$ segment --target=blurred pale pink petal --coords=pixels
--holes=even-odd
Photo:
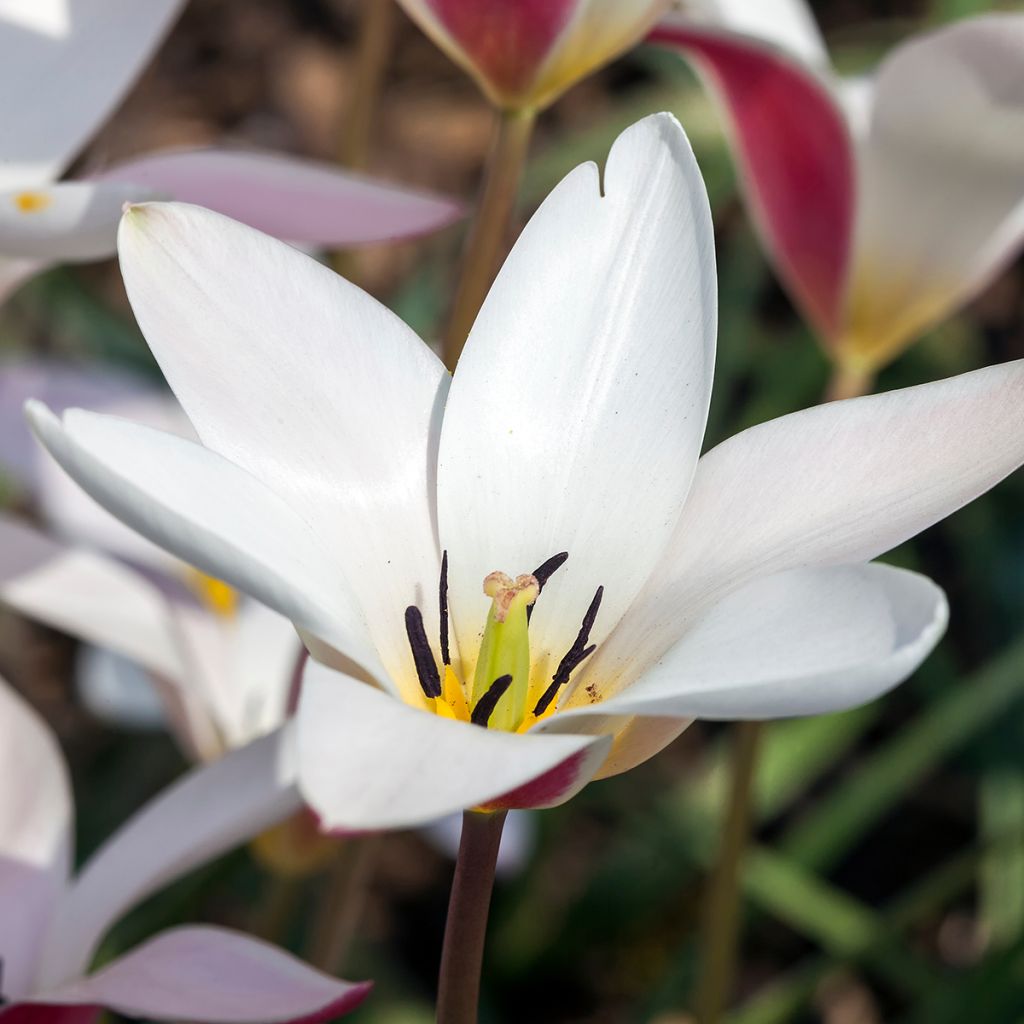
[[[146,63],[184,4],[184,0],[10,0],[4,0],[0,7],[0,93],[7,98],[0,108],[0,137],[3,157],[0,163],[0,187],[32,187],[55,179],[116,106]]]
[[[295,785],[295,764],[292,733],[282,730],[226,755],[212,764],[195,769],[148,804],[100,847],[75,878],[50,928],[44,948],[43,975],[39,982],[50,989],[85,970],[103,933],[125,911],[162,886],[288,817],[302,806]]]
[[[29,398],[37,398],[58,412],[72,406],[101,409],[125,399],[135,398],[153,390],[151,385],[138,376],[119,369],[45,359],[8,359],[0,362],[0,472],[11,477],[34,498],[38,496],[41,464],[51,461],[33,436],[25,420],[24,405]],[[142,409],[133,403],[131,407],[133,419]],[[3,267],[12,265],[0,260],[0,283],[3,279]],[[69,482],[68,487],[80,493],[80,488]]]
[[[101,172],[92,180],[116,182],[212,209],[281,239],[316,246],[347,246],[405,238],[430,232],[450,224],[462,214],[456,202],[430,193],[381,182],[314,162],[271,153],[205,149],[166,152],[143,156]]]
[[[650,39],[684,53],[712,83],[731,125],[737,156],[755,218],[763,239],[784,278],[803,303],[810,318],[828,339],[841,329],[855,210],[856,169],[853,146],[846,120],[833,95],[829,83],[783,51],[756,38],[733,35],[713,26],[705,27],[675,15],[660,22]]]
[[[355,1009],[369,993],[370,983],[353,984],[328,977],[275,947],[240,934],[213,927],[181,927],[160,934],[94,974],[32,997],[45,1004],[103,1005],[128,1016],[165,1020],[191,1020],[214,1024],[233,1024],[252,1021],[267,1024],[289,1021],[325,1022]]]
[[[0,906],[0,961],[3,965],[3,996],[14,1001],[30,991],[47,921],[63,894],[70,866],[72,815],[71,792],[64,761],[53,735],[40,718],[4,681],[0,679]]]

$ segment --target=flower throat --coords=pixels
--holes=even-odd
[[[443,675],[439,672],[419,608],[410,605],[405,612],[406,630],[419,683],[434,711],[444,717],[508,731],[524,731],[552,710],[560,690],[568,683],[574,670],[597,648],[588,642],[604,592],[599,586],[585,614],[577,637],[558,665],[547,687],[528,712],[531,664],[529,642],[529,624],[533,609],[548,580],[568,559],[567,551],[554,555],[530,573],[512,578],[501,572],[491,572],[484,580],[483,591],[491,600],[468,700],[466,689],[451,666],[447,591],[448,551],[443,552],[439,586],[440,627],[439,632]]]

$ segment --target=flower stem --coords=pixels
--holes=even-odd
[[[484,943],[496,864],[506,812],[484,812],[468,811],[464,813],[462,833],[450,899],[441,960],[436,1021],[440,1024],[476,1024]]]
[[[753,790],[764,722],[739,722],[734,726],[730,756],[729,791],[718,856],[709,878],[702,938],[702,972],[695,1001],[698,1024],[717,1024],[721,1020],[732,989],[738,950],[739,888],[743,855],[749,840],[753,800]],[[866,394],[872,389],[875,377],[874,371],[854,369],[837,361],[823,397],[824,401],[853,398]]]
[[[758,753],[763,731],[763,722],[739,722],[733,727],[730,787],[717,861],[708,881],[702,949],[702,971],[695,1002],[698,1024],[719,1024],[732,989],[736,963],[739,908],[739,881],[743,855],[748,841],[752,814],[752,794]]]
[[[875,373],[869,369],[859,369],[837,361],[834,365],[833,370],[825,390],[824,401],[832,401],[859,397],[868,393],[873,388]]]
[[[453,370],[478,312],[486,296],[503,256],[515,203],[535,120],[535,113],[531,110],[497,112],[493,140],[486,167],[483,190],[476,217],[469,234],[463,256],[462,271],[444,340],[444,358],[449,369]]]
[[[337,161],[341,167],[356,171],[363,171],[368,167],[372,132],[377,115],[381,91],[391,52],[395,26],[395,0],[368,0],[361,4],[354,77],[351,99],[344,112],[344,121],[340,131],[337,153]],[[337,251],[331,254],[331,263],[336,272],[350,279],[355,278],[358,267],[357,257],[349,251]]]
[[[340,974],[361,920],[369,892],[371,878],[383,839],[383,834],[373,834],[342,841],[340,850],[330,870],[326,892],[315,916],[307,959],[315,966],[332,975]]]
[[[371,134],[384,77],[392,47],[395,19],[395,6],[393,0],[371,0],[360,5],[361,9],[356,66],[352,97],[342,130],[338,154],[339,165],[355,170],[364,170],[368,162]]]

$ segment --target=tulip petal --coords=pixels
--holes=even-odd
[[[793,569],[868,561],[912,537],[988,490],[1024,461],[1024,361],[1018,361],[899,391],[820,406],[753,427],[719,445],[701,460],[692,491],[668,552],[633,608],[593,659],[587,672],[617,690],[663,655],[715,601],[755,578]]]
[[[122,564],[91,551],[66,547],[13,518],[0,515],[0,601],[29,617],[84,641],[119,653],[157,673],[174,679],[184,675],[184,668],[168,601],[152,583]]]
[[[844,114],[829,85],[814,70],[766,41],[692,23],[690,19],[675,17],[661,21],[649,40],[672,48],[694,63],[722,104],[731,127],[736,155],[752,216],[779,273],[811,321],[827,339],[835,338],[841,328],[848,267],[850,263],[856,195],[855,153]]]
[[[848,302],[849,332],[843,343],[849,357],[874,366],[892,358],[901,347],[978,292],[1024,244],[1024,77],[1024,14],[973,18],[924,36],[896,50],[878,71],[869,130],[863,146],[861,193],[856,231],[856,258]]]
[[[70,409],[61,421],[39,404],[30,402],[29,417],[36,434],[61,466],[98,502],[144,536],[207,573],[254,596],[358,661],[368,672],[383,674],[365,637],[365,629],[357,610],[349,604],[342,571],[330,564],[329,549],[303,517],[249,473],[199,445],[177,437],[110,417]]]
[[[609,743],[606,738],[519,735],[449,720],[410,706],[378,690],[312,662],[305,672],[298,713],[299,785],[309,805],[319,814],[326,829],[357,831],[406,827],[427,823],[446,814],[481,805],[522,807],[559,805],[587,783],[602,762]]]
[[[6,0],[0,10],[0,51],[5,55],[0,67],[0,93],[8,99],[0,108],[0,135],[4,149],[0,187],[44,183],[57,177],[114,108],[151,55],[184,4],[184,0],[55,0]]]
[[[483,306],[457,370],[443,425],[439,463],[438,505],[442,540],[449,553],[449,588],[455,628],[464,652],[475,652],[487,608],[480,586],[489,572],[527,573],[557,551],[569,551],[569,561],[548,582],[531,621],[531,650],[535,665],[563,657],[598,586],[604,585],[604,600],[591,638],[598,644],[626,609],[661,556],[690,486],[705,424],[713,364],[716,314],[715,269],[710,217],[702,180],[683,132],[671,115],[659,115],[640,122],[618,138],[608,159],[603,198],[594,165],[578,167],[551,194],[523,232]],[[463,678],[471,678],[473,665],[464,653]]]
[[[215,927],[180,927],[162,933],[90,976],[38,996],[33,1001],[49,1004],[102,1005],[129,1017],[172,1021],[192,1020],[215,1024],[294,1022],[309,1024],[329,1021],[354,1009],[369,995],[370,983],[354,984],[329,977],[275,947],[241,934]]]
[[[103,844],[85,865],[71,886],[48,935],[43,963],[45,987],[62,984],[85,969],[102,934],[120,915],[159,888],[285,819],[302,806],[295,784],[294,730],[289,726],[230,753],[214,763],[193,770],[142,809]]]
[[[71,857],[72,798],[67,770],[55,738],[44,722],[4,681],[0,680],[0,907],[0,960],[3,964],[3,996],[15,1001],[27,993],[33,982],[41,942],[50,917],[65,889]]]
[[[806,0],[694,0],[686,6],[686,15],[720,28],[729,30],[775,46],[812,67],[827,69],[831,66],[828,53],[812,12]],[[669,26],[682,22],[682,16],[669,14],[664,23]]]
[[[873,700],[907,678],[929,654],[945,630],[949,610],[943,592],[926,577],[879,563],[814,569],[799,569],[754,580],[720,600],[653,666],[616,697],[593,707],[594,712],[721,719],[754,719],[819,714],[845,709]]]
[[[270,153],[206,149],[167,152],[144,156],[101,172],[94,180],[125,183],[211,209],[277,237],[314,246],[347,246],[407,238],[432,231],[454,222],[462,212],[456,202],[424,192],[380,182],[326,165]]]
[[[106,183],[63,182],[40,188],[0,191],[0,255],[13,259],[46,260],[66,262],[99,260],[115,254],[117,229],[125,202],[154,198],[152,192],[132,184]]]
[[[280,242],[212,212],[176,203],[137,207],[124,219],[120,236],[121,261],[130,300],[151,348],[205,445],[252,474],[304,516],[326,544],[320,556],[343,568],[331,584],[336,590],[347,579],[384,664],[409,701],[421,696],[401,623],[405,607],[417,603],[430,621],[436,621],[440,558],[436,545],[433,498],[437,440],[449,378],[438,358],[389,310],[321,265]]]

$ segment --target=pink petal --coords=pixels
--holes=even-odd
[[[844,114],[826,84],[809,69],[761,41],[666,19],[655,29],[649,40],[681,52],[701,70],[720,97],[731,119],[734,142],[754,215],[779,271],[808,317],[827,339],[835,336],[840,325],[850,253],[856,189],[853,145]]]
[[[162,193],[170,198],[205,206],[284,240],[318,246],[348,246],[410,237],[433,231],[452,223],[462,214],[456,202],[424,192],[378,182],[322,164],[269,153],[206,149],[173,151],[146,156],[111,168],[96,177],[100,180],[127,182]]]
[[[330,1020],[353,1010],[369,995],[370,983],[351,983],[326,976],[271,945],[228,930],[211,927],[186,927],[169,930],[140,946],[93,975],[38,997],[47,1004],[102,1005],[132,1017],[205,1022],[209,1024],[300,1022],[307,1024]],[[61,1020],[53,1024],[80,1024]],[[31,1019],[24,1024],[44,1024]]]

